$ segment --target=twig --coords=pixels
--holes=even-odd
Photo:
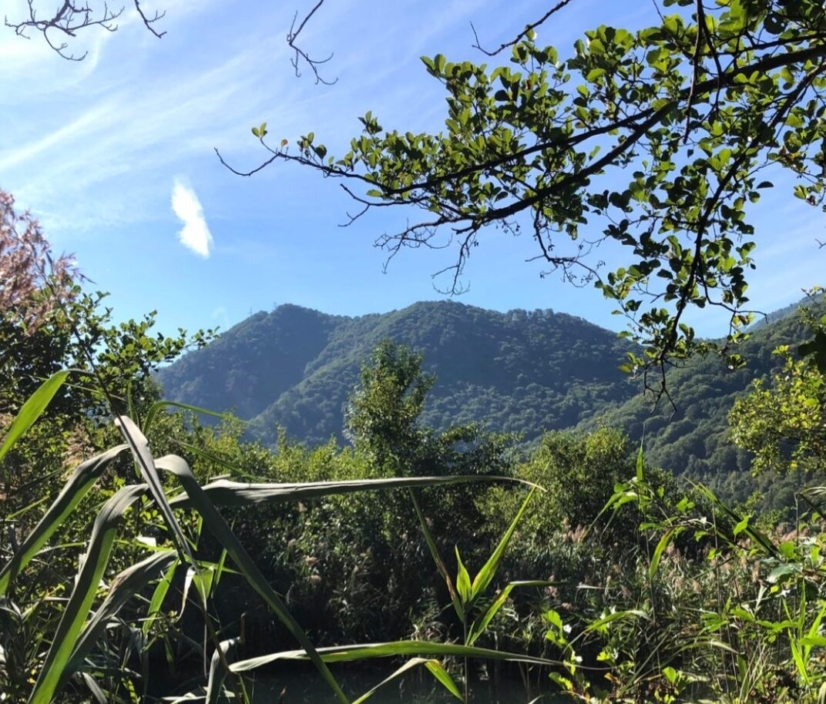
[[[324,59],[314,59],[310,57],[308,53],[296,45],[296,41],[307,23],[323,5],[326,0],[319,0],[316,4],[310,11],[301,21],[296,29],[296,23],[298,19],[298,12],[295,13],[291,27],[287,35],[287,45],[295,52],[295,56],[290,60],[295,72],[296,77],[301,77],[300,64],[302,59],[309,66],[313,73],[317,84],[334,85],[338,79],[328,80],[322,77],[319,70],[319,66],[328,63],[333,57],[332,53]]]
[[[549,10],[538,20],[528,25],[513,39],[500,45],[497,49],[491,51],[484,49],[481,45],[475,28],[471,22],[471,27],[475,38],[475,42],[472,46],[486,55],[491,57],[516,44],[555,14],[560,11],[573,1],[571,0],[560,0],[556,5]]]
[[[56,32],[60,36],[75,39],[78,32],[93,27],[98,27],[110,32],[115,32],[118,28],[116,22],[123,14],[125,7],[113,10],[104,2],[102,13],[97,16],[87,1],[83,4],[77,0],[66,0],[55,10],[49,13],[43,18],[38,16],[35,0],[27,0],[28,10],[28,17],[18,22],[10,21],[7,15],[4,19],[5,26],[13,30],[18,36],[28,39],[27,31],[32,30],[41,33],[49,47],[64,59],[71,61],[82,61],[88,54],[88,50],[79,55],[69,52],[69,43],[64,40],[57,42],[52,35]],[[144,25],[154,36],[161,38],[167,32],[159,32],[153,25],[165,16],[165,12],[157,11],[150,18],[140,5],[140,0],[133,0],[134,6]]]

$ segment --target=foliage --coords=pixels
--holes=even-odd
[[[32,704],[54,701],[77,675],[94,694],[108,697],[121,687],[136,693],[138,684],[130,680],[129,670],[119,670],[114,662],[101,665],[91,655],[99,640],[121,637],[127,642],[141,619],[123,622],[116,617],[132,596],[155,583],[147,617],[157,617],[177,566],[189,569],[183,597],[194,586],[193,600],[204,611],[205,625],[221,671],[229,675],[225,654],[232,641],[223,638],[221,622],[209,611],[227,556],[302,647],[302,651],[317,667],[342,702],[348,700],[302,629],[219,513],[215,505],[246,507],[291,502],[368,489],[416,487],[465,481],[464,477],[381,479],[368,482],[337,482],[289,484],[242,484],[220,481],[201,487],[185,460],[172,454],[156,460],[150,452],[147,439],[127,416],[117,420],[126,442],[78,466],[59,496],[0,570],[0,598],[14,596],[14,584],[33,566],[49,539],[75,510],[101,477],[107,465],[126,449],[132,451],[142,483],[123,484],[103,505],[96,518],[81,565],[54,632],[44,623],[50,644],[44,658],[39,651],[41,636],[35,638],[36,651],[27,641],[22,609],[13,602],[6,608],[20,620],[3,637],[4,661],[6,650],[13,645],[33,659],[3,667],[4,691],[25,691],[29,672],[39,673],[27,699]],[[144,497],[148,497],[157,509],[155,531],[162,541],[131,534],[128,542],[152,544],[147,556],[114,575],[100,600],[98,593],[125,516]],[[184,524],[172,513],[172,506],[197,511],[198,525],[209,531],[224,551],[218,564],[196,560]],[[53,398],[55,385],[66,381],[63,373],[44,384],[21,412],[22,431],[31,426]],[[164,489],[158,470],[169,472],[181,486],[179,491]],[[205,697],[214,702],[223,678],[209,677]],[[22,434],[13,425],[0,450],[4,456]],[[236,696],[247,697],[243,680],[236,681]]]
[[[764,510],[787,508],[794,505],[793,493],[797,489],[796,481],[772,474],[753,479],[749,474],[751,459],[749,452],[732,441],[729,426],[731,408],[745,397],[753,380],[768,379],[779,372],[783,362],[773,352],[778,346],[798,344],[811,336],[811,328],[799,314],[797,305],[784,317],[759,326],[741,346],[741,352],[749,361],[747,368],[725,369],[714,358],[695,358],[685,365],[668,371],[667,380],[670,399],[662,399],[655,408],[649,398],[639,396],[613,408],[608,408],[580,424],[580,429],[589,430],[604,426],[620,429],[636,442],[644,439],[647,459],[652,465],[706,484],[725,500],[737,503],[746,501],[753,492],[760,491],[765,499],[761,505]],[[816,315],[823,315],[822,303],[817,302],[812,309]]]
[[[572,316],[545,311],[511,311],[504,314],[446,301],[416,304],[398,312],[354,318],[334,317],[294,306],[280,306],[269,314],[259,313],[223,334],[220,339],[163,370],[159,376],[167,397],[218,411],[233,411],[251,422],[258,438],[270,443],[275,439],[275,427],[284,427],[290,437],[316,445],[325,444],[332,435],[341,438],[349,393],[358,382],[360,365],[385,338],[425,355],[423,370],[438,377],[423,409],[422,422],[441,431],[451,426],[482,422],[491,431],[523,434],[527,440],[537,439],[547,430],[569,428],[607,404],[632,398],[637,388],[617,369],[628,348],[615,334]]]
[[[38,328],[64,303],[72,298],[74,293],[73,282],[80,276],[70,256],[51,257],[48,244],[37,220],[28,213],[18,214],[14,209],[14,196],[0,189],[0,282],[0,308],[8,316],[13,316],[21,327],[24,334],[30,335]]]
[[[819,368],[814,357],[795,358],[789,345],[779,345],[774,354],[784,360],[782,369],[773,374],[768,389],[759,378],[748,395],[736,401],[730,413],[733,442],[753,454],[752,471],[756,473],[771,471],[777,474],[798,473],[803,476],[823,470],[826,454],[826,390],[823,373]],[[826,315],[815,324],[815,335],[821,335],[826,325]],[[814,319],[810,310],[809,317],[814,324]]]
[[[824,194],[821,142],[826,134],[822,117],[824,32],[822,5],[816,1],[752,0],[707,5],[680,0],[695,13],[669,13],[670,0],[657,7],[659,23],[634,31],[600,25],[575,42],[572,55],[564,59],[555,47],[537,45],[534,28],[565,10],[562,2],[491,55],[495,65],[448,61],[442,54],[423,58],[426,70],[445,87],[447,112],[443,132],[415,134],[404,129],[386,129],[370,111],[360,118],[363,130],[351,139],[349,152],[334,157],[312,131],[297,139],[294,152],[286,139],[268,143],[266,127],[254,133],[271,154],[267,162],[290,161],[341,180],[365,212],[377,207],[420,208],[425,215],[377,242],[393,254],[406,247],[452,247],[456,263],[446,270],[448,290],[459,290],[464,264],[490,225],[513,233],[529,229],[537,245],[536,257],[574,282],[593,282],[633,321],[632,334],[646,347],[646,354],[632,353],[628,368],[648,368],[713,346],[697,339],[684,314],[692,307],[720,306],[730,313],[730,340],[736,340],[747,322],[747,272],[754,267],[754,227],[747,216],[774,176],[788,170],[797,180],[793,195],[816,206]],[[604,273],[588,254],[603,239],[625,246],[628,260],[616,270]],[[728,355],[729,365],[741,364],[738,355]]]
[[[423,444],[423,434],[417,423],[422,412],[426,395],[435,382],[435,377],[422,372],[423,356],[385,340],[372,353],[369,363],[362,367],[360,384],[352,394],[345,414],[346,434],[358,450],[366,453],[373,464],[392,475],[408,474],[415,471],[411,466],[415,455]]]
[[[13,581],[0,576],[0,590],[15,584],[4,615],[7,689],[28,697],[28,672],[40,669],[51,646],[56,669],[63,661],[77,676],[48,680],[74,697],[84,688],[100,688],[113,701],[128,701],[147,686],[139,672],[148,667],[160,684],[165,660],[180,662],[211,655],[210,677],[199,680],[208,696],[222,686],[235,687],[230,671],[241,674],[266,664],[307,656],[294,648],[289,628],[263,610],[279,603],[250,584],[288,595],[289,611],[311,637],[320,659],[331,662],[380,657],[406,657],[388,681],[421,664],[463,699],[471,689],[475,668],[464,664],[466,657],[483,657],[500,667],[516,662],[552,677],[563,690],[589,701],[676,701],[692,684],[714,694],[716,701],[813,701],[824,675],[820,659],[819,538],[787,538],[761,527],[759,518],[732,511],[702,487],[680,497],[672,483],[649,467],[619,432],[605,429],[589,435],[549,434],[523,464],[512,468],[504,454],[478,464],[546,485],[528,504],[523,490],[505,483],[423,490],[413,507],[392,494],[338,493],[377,486],[451,482],[475,478],[446,476],[473,447],[455,446],[457,464],[429,465],[434,475],[367,480],[415,463],[442,434],[425,426],[421,416],[427,379],[417,355],[387,343],[363,370],[367,393],[354,394],[370,417],[395,419],[407,444],[394,446],[394,428],[381,423],[361,425],[354,448],[340,448],[334,442],[312,450],[281,436],[275,451],[242,440],[244,424],[232,418],[206,428],[183,416],[144,412],[157,448],[174,447],[188,458],[153,459],[137,433],[136,449],[146,464],[178,473],[162,484],[193,557],[181,556],[156,499],[129,498],[135,508],[124,512],[100,589],[60,591],[76,571],[72,545],[86,533],[90,515],[104,515],[143,487],[94,468],[125,448],[88,462],[71,481],[29,540],[24,538],[4,574],[18,573]],[[58,652],[50,643],[64,631],[71,645]],[[97,584],[98,572],[80,573],[77,584]],[[64,593],[69,602],[45,602],[43,594]],[[58,632],[56,619],[66,612],[74,616]],[[85,564],[97,564],[93,540]],[[48,570],[38,566],[43,554],[51,554]],[[410,400],[409,388],[420,388],[423,394]],[[474,581],[470,565],[483,565]],[[453,602],[452,612],[433,605]],[[222,505],[221,520],[210,505]],[[124,598],[141,593],[147,601]],[[254,566],[242,555],[257,555]]]
[[[399,312],[353,319],[329,316],[293,306],[281,306],[270,314],[258,313],[205,348],[164,369],[160,377],[170,398],[219,410],[235,408],[242,417],[253,420],[250,428],[268,444],[275,440],[274,427],[281,425],[291,439],[319,447],[341,433],[348,395],[358,382],[358,366],[383,335],[424,355],[423,370],[438,377],[422,408],[421,425],[441,432],[453,425],[481,424],[490,431],[520,434],[527,446],[537,445],[544,433],[574,427],[590,433],[604,426],[621,429],[635,444],[644,438],[650,464],[708,483],[725,499],[742,503],[757,489],[764,495],[766,510],[793,505],[794,483],[779,485],[778,480],[749,478],[750,456],[731,442],[728,426],[728,412],[753,379],[767,377],[781,365],[772,349],[806,340],[812,333],[797,315],[786,315],[754,329],[739,351],[750,361],[747,368],[727,369],[714,358],[697,358],[683,366],[670,369],[666,377],[671,401],[663,397],[658,405],[616,370],[624,348],[608,333],[575,318],[545,311],[513,311],[504,315],[450,302],[419,304]]]
[[[519,477],[544,487],[547,491],[535,500],[535,511],[529,510],[526,520],[534,535],[545,539],[537,541],[537,549],[542,545],[547,547],[552,537],[541,530],[558,532],[560,528],[593,530],[599,533],[607,529],[607,520],[594,521],[612,495],[617,484],[628,479],[634,473],[634,458],[629,449],[628,438],[618,431],[604,428],[587,435],[555,432],[546,434],[537,448],[519,468]],[[612,541],[633,531],[634,523],[612,521],[608,539]]]
[[[816,702],[822,699],[826,668],[817,650],[822,644],[823,601],[821,516],[814,513],[799,522],[790,533],[760,527],[758,518],[733,510],[700,484],[676,503],[664,502],[662,492],[651,486],[641,470],[634,479],[619,485],[607,508],[623,511],[628,504],[636,506],[647,518],[640,527],[647,539],[641,546],[642,571],[637,574],[639,607],[630,621],[617,607],[586,626],[581,639],[596,638],[603,648],[598,658],[616,670],[609,679],[616,689],[612,696],[639,696],[639,691],[658,701],[675,701],[688,683],[700,685],[708,700],[737,704],[748,702]],[[656,640],[645,649],[629,650],[627,645],[651,630]]]

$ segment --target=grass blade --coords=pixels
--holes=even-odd
[[[244,507],[270,503],[288,502],[356,492],[449,485],[463,483],[485,481],[501,481],[516,482],[536,486],[521,480],[505,477],[466,475],[453,475],[437,477],[412,477],[354,480],[293,483],[243,483],[220,479],[201,487],[201,491],[217,506]],[[186,508],[193,506],[188,495],[180,495],[169,501],[172,506],[178,508]]]
[[[178,560],[176,551],[162,551],[154,554],[142,561],[126,569],[116,576],[111,585],[107,597],[84,628],[78,640],[58,687],[59,690],[65,683],[68,677],[80,668],[86,656],[94,645],[102,631],[126,603],[152,581]]]
[[[471,582],[469,574],[461,558],[458,546],[456,546],[455,551],[457,562],[457,571],[456,588],[464,605],[469,605],[471,598]]]
[[[96,518],[87,550],[71,596],[68,602],[39,675],[29,698],[29,704],[51,704],[75,646],[86,618],[94,601],[100,581],[106,569],[121,518],[127,509],[148,490],[145,485],[130,485],[121,489],[108,500]]]
[[[438,571],[446,583],[454,608],[462,623],[465,623],[466,615],[462,601],[456,591],[454,587],[452,579],[439,553],[417,499],[414,492],[410,489],[409,493],[427,545]]]
[[[477,574],[473,581],[471,595],[471,600],[474,600],[485,591],[493,579],[503,556],[514,533],[518,524],[536,490],[534,487],[530,492],[491,556],[486,563]]]
[[[218,540],[249,583],[261,596],[293,635],[317,668],[341,702],[348,704],[348,699],[303,630],[258,568],[198,482],[185,461],[179,457],[172,455],[158,459],[155,466],[175,474],[186,492],[193,507],[202,516],[204,525]]]
[[[143,424],[145,433],[150,430],[155,417],[158,413],[166,407],[171,407],[196,413],[206,415],[220,419],[226,418],[229,414],[216,412],[203,408],[183,403],[167,400],[160,400],[152,404],[148,410]],[[241,421],[242,423],[247,424],[247,421]]]
[[[426,662],[425,658],[413,658],[405,663],[390,675],[361,696],[354,700],[352,704],[361,704],[382,687],[413,668]]]
[[[160,580],[153,593],[147,613],[147,617],[143,623],[142,630],[145,637],[148,634],[154,619],[161,609],[165,598],[171,586],[174,575],[176,570],[181,564],[179,557],[168,568],[162,580]]]
[[[563,584],[562,582],[543,580],[530,580],[528,581],[515,581],[506,585],[497,598],[484,614],[480,620],[474,622],[470,629],[467,645],[472,645],[485,630],[495,616],[504,604],[513,589],[517,587],[530,586],[542,587],[557,586]]]
[[[84,462],[77,467],[49,509],[20,546],[10,561],[5,564],[0,572],[0,597],[5,594],[13,577],[21,570],[25,568],[91,489],[106,467],[122,452],[128,448],[125,444],[113,448]]]
[[[439,683],[448,691],[461,701],[464,701],[464,697],[453,680],[450,675],[439,660],[432,659],[425,662],[425,666]]]
[[[782,555],[771,539],[757,529],[747,524],[742,532],[763,548],[766,554],[782,560]],[[716,506],[723,511],[730,520],[736,525],[742,522],[742,516],[739,515],[725,503],[718,498],[709,488],[701,484],[692,484],[696,488]]]
[[[227,657],[233,653],[238,643],[238,639],[235,638],[222,641],[219,643],[220,653],[217,649],[213,654],[210,663],[209,673],[205,698],[205,704],[218,704],[220,697],[223,683],[227,674],[222,664],[222,660],[226,661]]]
[[[393,642],[326,647],[316,649],[319,656],[327,663],[350,662],[380,658],[405,656],[424,657],[442,656],[474,658],[525,663],[553,667],[564,665],[561,661],[533,656],[453,643],[438,643],[422,641],[397,641]],[[282,660],[307,660],[309,656],[302,650],[280,652],[239,661],[229,667],[234,672],[249,671]]]
[[[405,663],[389,676],[353,702],[353,704],[361,704],[365,701],[382,687],[417,666],[423,665],[433,674],[434,678],[444,686],[448,691],[461,700],[462,696],[450,676],[438,660],[431,660],[423,658],[412,658]]]
[[[180,549],[188,558],[189,563],[194,565],[195,561],[182,530],[173,512],[162,486],[147,439],[132,420],[126,416],[119,416],[115,421],[130,448],[137,464],[140,469],[141,477],[148,487],[154,501],[161,513],[168,528],[174,537]]]
[[[649,579],[652,579],[656,573],[662,556],[670,543],[683,531],[683,527],[678,526],[670,529],[660,538],[652,556],[648,571]]]
[[[38,387],[36,391],[28,398],[19,411],[7,432],[0,449],[0,463],[14,445],[37,420],[45,410],[72,370],[63,370],[52,375]]]

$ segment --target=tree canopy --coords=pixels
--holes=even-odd
[[[336,179],[361,207],[354,220],[377,208],[400,208],[400,228],[376,240],[391,256],[406,248],[453,248],[454,264],[442,272],[448,292],[461,291],[466,262],[491,227],[513,233],[528,230],[536,243],[536,257],[573,284],[594,283],[631,321],[632,336],[646,346],[646,354],[630,356],[630,369],[647,369],[715,346],[696,339],[685,315],[690,308],[721,307],[730,313],[729,341],[737,339],[748,322],[748,271],[754,268],[754,224],[749,212],[780,171],[792,172],[795,196],[815,206],[823,205],[824,187],[826,14],[821,3],[810,0],[731,0],[707,4],[699,0],[666,0],[656,3],[660,22],[635,32],[603,25],[587,32],[564,60],[556,47],[537,44],[536,27],[564,10],[564,1],[494,51],[481,51],[495,63],[452,62],[442,55],[423,58],[425,69],[446,88],[446,114],[441,132],[417,134],[402,128],[385,128],[370,111],[360,118],[363,130],[351,139],[349,152],[335,156],[312,131],[291,143],[281,135],[270,141],[266,123],[252,129],[270,154],[260,168],[278,161],[294,162]],[[608,272],[594,256],[594,248],[607,239],[623,244],[628,254],[625,265]],[[727,356],[732,367],[742,362],[736,354]]]
[[[376,240],[391,256],[406,248],[448,248],[454,252],[453,264],[441,271],[443,288],[454,293],[464,289],[464,269],[474,248],[484,243],[490,227],[534,237],[535,258],[573,284],[595,284],[630,321],[631,335],[646,347],[645,354],[631,355],[627,368],[637,370],[676,361],[716,346],[696,339],[686,313],[690,308],[721,307],[731,315],[727,342],[738,339],[749,320],[748,273],[755,265],[753,207],[777,177],[792,183],[793,195],[815,206],[823,206],[826,131],[823,100],[826,47],[826,10],[816,0],[656,0],[655,23],[637,31],[601,25],[585,33],[570,50],[538,44],[537,29],[552,19],[560,19],[574,0],[561,0],[492,51],[475,42],[484,62],[452,62],[442,54],[423,58],[425,69],[445,87],[446,112],[442,131],[415,133],[401,127],[385,128],[370,111],[361,117],[362,132],[353,136],[348,152],[336,155],[311,131],[293,141],[280,134],[270,139],[265,122],[252,130],[270,154],[258,169],[277,161],[294,162],[336,179],[360,206],[353,220],[377,208],[400,209],[400,226]],[[28,16],[6,19],[17,33],[41,32],[52,47],[67,58],[78,58],[65,43],[90,26],[114,31],[120,11],[69,2],[47,12],[30,1]],[[324,63],[296,44],[301,32],[325,4],[320,0],[295,17],[287,36],[296,73],[308,66],[318,82],[330,82],[318,70]],[[604,240],[622,244],[628,255],[611,271],[594,251]],[[154,34],[164,11],[148,11],[136,0],[133,9]],[[809,350],[820,360],[826,359],[826,341]],[[723,343],[731,367],[743,361]]]

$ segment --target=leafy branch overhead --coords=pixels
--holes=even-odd
[[[442,83],[447,94],[444,128],[435,134],[386,129],[371,112],[360,118],[362,128],[343,155],[333,155],[310,131],[291,149],[286,140],[270,143],[261,129],[257,135],[271,155],[247,176],[276,161],[294,162],[342,180],[341,185],[361,207],[351,221],[378,207],[405,207],[405,225],[377,239],[392,257],[404,248],[450,248],[453,263],[439,273],[448,292],[462,291],[464,266],[491,226],[515,234],[526,231],[535,239],[536,258],[574,284],[594,283],[632,322],[632,335],[647,347],[646,353],[628,360],[631,370],[678,361],[711,345],[697,341],[684,315],[690,307],[719,306],[730,313],[730,340],[737,340],[748,321],[747,272],[754,267],[754,225],[748,214],[779,171],[792,171],[795,197],[822,206],[824,191],[826,15],[821,3],[810,0],[732,0],[711,5],[689,0],[663,0],[658,24],[635,32],[601,25],[576,42],[569,58],[561,59],[556,48],[536,43],[535,23],[489,57],[511,52],[509,64],[452,63],[443,55],[422,59],[429,74]],[[610,272],[596,257],[598,245],[610,239],[625,246],[628,256],[626,265]],[[552,16],[569,4],[564,2],[545,15]],[[421,210],[419,218],[410,219],[410,207]],[[736,355],[729,356],[730,366],[742,363]],[[674,4],[686,8],[667,15]]]

